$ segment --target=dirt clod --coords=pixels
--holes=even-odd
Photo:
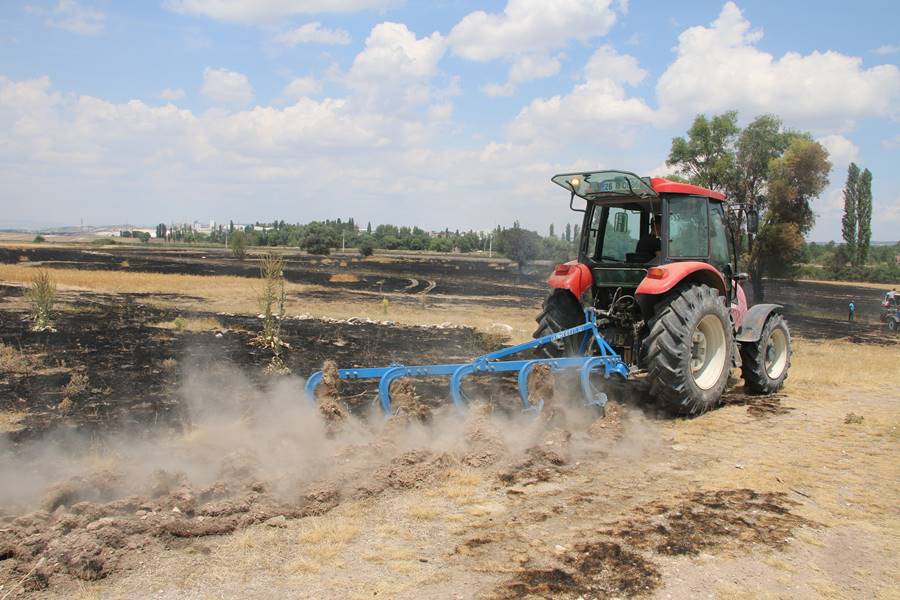
[[[545,364],[539,364],[534,366],[528,376],[528,401],[530,406],[538,406],[543,402],[544,407],[543,411],[551,410],[554,397],[554,379],[549,365]]]
[[[500,480],[507,485],[516,483],[529,484],[549,480],[565,465],[569,462],[569,448],[571,433],[567,429],[555,428],[544,432],[537,443],[526,451],[526,458],[500,474]]]
[[[432,416],[432,411],[421,399],[416,393],[413,380],[409,378],[401,378],[391,383],[390,388],[391,404],[396,415],[405,415],[422,422],[427,422],[431,420]]]
[[[864,422],[864,416],[860,415],[851,412],[846,415],[844,422],[846,424],[860,424]]]
[[[472,402],[469,407],[469,411],[466,418],[464,433],[467,450],[461,458],[461,462],[468,466],[478,468],[492,465],[501,459],[507,452],[506,445],[496,424],[491,421],[491,405],[483,402]]]

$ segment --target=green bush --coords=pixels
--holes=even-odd
[[[41,243],[45,242],[45,240],[44,236],[40,235],[36,235],[33,240],[33,243]]]
[[[332,247],[339,245],[340,241],[333,228],[319,222],[313,222],[306,226],[301,246],[304,249],[310,254],[323,255],[329,255]]]
[[[229,242],[229,246],[233,256],[241,260],[246,254],[247,241],[245,233],[240,230],[235,230],[231,235]]]
[[[359,243],[358,252],[362,257],[366,257],[371,256],[374,252],[374,241],[366,239]]]

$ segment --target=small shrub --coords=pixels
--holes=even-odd
[[[33,240],[33,243],[41,243],[45,242],[45,240],[44,236],[40,235],[36,235]]]
[[[51,315],[57,291],[56,285],[52,280],[47,270],[41,269],[33,278],[31,284],[26,292],[26,298],[31,305],[32,331],[43,331],[52,330]]]
[[[65,398],[77,397],[85,391],[86,391],[88,384],[88,378],[86,374],[80,371],[76,371],[71,374],[69,382],[67,384],[63,389],[63,394]]]
[[[270,364],[266,368],[266,372],[272,374],[285,374],[289,372],[281,357],[282,349],[288,345],[280,338],[281,321],[285,314],[285,291],[283,271],[284,263],[283,258],[275,253],[269,252],[261,259],[260,274],[263,281],[263,285],[258,296],[259,305],[263,315],[263,325],[262,329],[253,342],[258,346],[270,349],[273,354]]]
[[[114,239],[108,238],[99,238],[91,241],[90,243],[93,245],[115,245],[116,243]]]
[[[173,326],[179,333],[183,333],[186,329],[187,323],[186,319],[182,317],[177,317],[173,322]]]
[[[171,371],[177,367],[178,363],[176,359],[170,357],[163,360],[161,364],[164,370]]]

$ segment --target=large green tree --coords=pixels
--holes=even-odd
[[[737,111],[731,111],[708,118],[704,115],[697,115],[687,133],[687,137],[677,137],[673,139],[666,165],[675,168],[677,174],[698,185],[720,191],[726,191],[733,183],[735,163],[734,143],[740,131],[737,125]]]
[[[858,228],[858,191],[860,171],[858,166],[855,163],[851,162],[848,168],[848,173],[846,182],[843,190],[844,206],[844,211],[842,219],[842,236],[846,245],[846,252],[852,262],[856,262],[858,238],[859,233]]]
[[[790,143],[783,155],[770,161],[768,191],[766,210],[757,241],[749,260],[757,272],[783,276],[794,263],[802,250],[804,237],[812,228],[815,222],[815,215],[811,203],[826,187],[831,166],[826,149],[807,134],[792,134]],[[754,298],[758,303],[764,296],[762,277],[756,277],[753,281]]]
[[[697,185],[725,192],[730,204],[731,221],[737,234],[747,211],[754,210],[760,214],[762,226],[758,240],[750,236],[745,241],[742,234],[735,235],[739,248],[746,252],[744,259],[753,279],[757,302],[763,297],[762,278],[767,267],[775,274],[782,271],[801,250],[804,235],[814,224],[814,214],[809,202],[821,192],[820,181],[830,168],[825,149],[808,135],[784,130],[780,119],[774,115],[760,115],[743,129],[737,126],[737,112],[731,111],[709,118],[702,114],[696,117],[686,137],[673,138],[667,165],[675,168],[676,174]],[[767,260],[768,253],[785,251],[788,262]],[[827,167],[823,174],[820,158]]]
[[[863,268],[867,262],[871,239],[872,195],[871,185],[872,181],[872,173],[866,168],[861,174],[859,178],[857,190],[857,216],[858,226],[856,256],[856,265]]]
[[[501,232],[497,241],[497,247],[499,251],[518,264],[521,271],[531,261],[537,257],[541,249],[541,237],[535,232],[523,229],[516,222],[513,228],[507,229]]]

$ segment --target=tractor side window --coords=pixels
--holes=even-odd
[[[631,209],[616,207],[610,207],[604,230],[602,245],[601,260],[611,260],[624,263],[627,254],[633,253],[641,235],[640,227],[641,219],[641,209]]]
[[[597,246],[599,235],[599,231],[601,226],[602,216],[604,209],[600,206],[594,205],[589,224],[589,228],[587,232],[587,256],[594,257],[597,253]]]
[[[708,211],[706,198],[694,196],[670,196],[668,204],[669,208],[668,237],[668,257],[673,258],[692,258],[707,257],[709,253],[708,240]]]
[[[721,202],[710,200],[710,263],[720,271],[724,271],[726,265],[730,263],[729,243],[725,218],[724,210]]]

